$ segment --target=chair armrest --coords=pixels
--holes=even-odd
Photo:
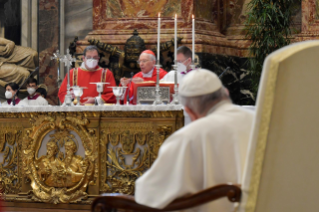
[[[198,206],[223,197],[228,197],[230,202],[239,202],[241,197],[241,190],[240,185],[225,184],[221,184],[204,190],[192,195],[181,198],[175,200],[163,209],[157,209],[149,207],[136,203],[134,197],[129,195],[117,194],[104,194],[107,196],[102,196],[95,199],[92,205],[92,212],[112,212],[117,210],[111,210],[113,209],[130,210],[135,211],[146,212],[170,211],[181,210]]]

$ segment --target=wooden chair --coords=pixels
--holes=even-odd
[[[182,210],[200,205],[223,197],[227,197],[230,202],[239,202],[241,195],[241,190],[238,185],[224,184],[204,190],[192,195],[182,198],[177,199],[161,210],[141,205],[135,202],[134,197],[130,195],[116,194],[105,194],[108,196],[97,197],[99,198],[95,199],[92,205],[92,211],[97,212],[110,212],[117,211],[114,209],[119,209],[119,211],[127,211],[125,210],[134,211],[144,212],[171,211]]]
[[[136,211],[166,211],[179,210],[194,207],[222,197],[228,197],[231,202],[239,201],[236,212],[319,212],[319,205],[316,201],[319,188],[317,181],[319,177],[319,91],[319,41],[307,41],[287,46],[269,55],[265,60],[259,89],[254,127],[250,141],[246,163],[241,187],[234,185],[220,185],[200,192],[191,196],[175,200],[162,210],[150,208],[137,204],[131,196],[109,194],[108,196],[96,198],[92,206],[92,211],[112,211],[112,208],[124,209]],[[240,200],[241,191],[242,195]]]

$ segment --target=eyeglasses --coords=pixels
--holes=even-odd
[[[149,62],[151,60],[141,60],[137,61],[138,64],[145,63]]]
[[[87,60],[92,60],[90,59],[99,60],[99,57],[86,57]]]

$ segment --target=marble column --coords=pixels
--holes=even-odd
[[[32,12],[31,13],[31,33],[32,31],[31,38],[31,48],[35,49],[36,51],[38,48],[38,0],[32,0],[31,7]]]
[[[0,37],[4,37],[4,26],[2,22],[0,20]]]
[[[38,25],[38,0],[23,0],[25,1],[21,1],[21,15],[22,19],[21,34],[21,45],[26,47],[30,47],[36,50],[37,50],[38,46],[38,31],[37,33]]]
[[[48,89],[47,98],[48,102],[53,105],[58,105],[58,100],[57,93],[58,95],[57,76],[57,70],[58,66],[56,62],[51,60],[54,52],[59,49],[59,45],[60,33],[59,35],[60,28],[59,15],[60,5],[60,1],[44,0],[40,0],[39,3],[39,35],[38,33],[39,65],[40,69],[39,70],[40,82],[46,85]]]
[[[65,43],[64,47],[66,50],[77,35],[80,39],[84,39],[87,34],[93,30],[93,15],[92,17],[93,12],[92,8],[93,4],[93,0],[67,0],[65,3]]]

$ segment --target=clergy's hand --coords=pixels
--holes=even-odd
[[[87,101],[82,104],[94,104],[95,102],[95,97],[86,97],[83,99]]]
[[[72,98],[72,99],[76,99],[75,95],[73,90],[70,90],[70,91]]]
[[[127,86],[131,80],[130,78],[126,78],[124,77],[120,79],[120,82],[122,86]]]
[[[133,83],[140,83],[144,81],[145,80],[139,77],[136,77],[132,79]]]

